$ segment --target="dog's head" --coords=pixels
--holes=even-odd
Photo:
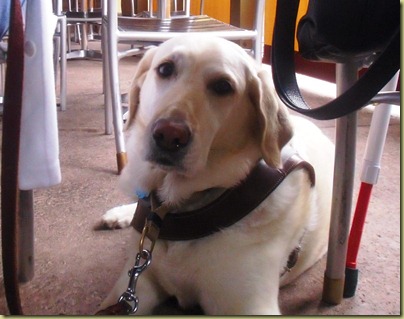
[[[270,84],[270,78],[240,46],[220,38],[184,35],[170,40],[157,47],[148,51],[139,63],[130,92],[130,108],[127,126],[132,133],[132,140],[128,144],[129,166],[140,164],[131,162],[131,158],[147,162],[151,170],[165,174],[173,174],[187,178],[198,175],[205,176],[215,170],[236,171],[241,164],[243,170],[248,170],[260,158],[264,158],[268,165],[276,167],[280,165],[280,150],[291,137],[292,133],[286,109],[275,96]]]

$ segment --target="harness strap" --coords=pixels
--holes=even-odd
[[[201,238],[212,234],[224,228],[231,226],[246,216],[252,211],[268,197],[293,170],[303,168],[308,173],[311,185],[314,186],[315,180],[315,174],[312,166],[297,155],[292,155],[284,164],[282,169],[271,168],[261,161],[252,171],[247,178],[237,186],[228,190],[217,199],[206,206],[192,211],[184,212],[180,212],[174,209],[166,214],[164,218],[155,226],[159,228],[158,238],[166,240],[175,241],[191,240]],[[138,232],[142,233],[146,220],[151,221],[156,220],[152,209],[149,198],[139,200],[135,214],[131,224]]]
[[[1,160],[1,220],[3,277],[6,297],[10,315],[22,315],[21,301],[19,292],[18,273],[17,275],[18,257],[17,245],[18,235],[19,195],[18,182],[18,168],[22,101],[24,54],[24,37],[23,24],[20,0],[13,0],[11,4],[9,35],[9,43],[8,47],[3,116],[2,153]]]

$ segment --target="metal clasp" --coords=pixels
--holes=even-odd
[[[119,297],[118,303],[126,302],[129,307],[128,314],[133,314],[137,311],[139,302],[138,298],[136,295],[136,289],[137,281],[141,273],[150,265],[152,258],[151,252],[146,249],[144,249],[136,255],[136,259],[134,267],[128,272],[130,278],[127,290]],[[140,262],[142,258],[145,261],[141,264]]]
[[[128,272],[130,278],[127,290],[119,297],[118,303],[124,306],[127,310],[128,314],[134,314],[138,308],[139,301],[136,295],[136,287],[137,281],[141,273],[150,265],[152,258],[152,252],[159,235],[161,222],[165,215],[169,212],[170,208],[167,206],[162,206],[159,202],[156,195],[153,192],[150,196],[152,212],[147,218],[142,232],[139,244],[139,252],[136,256],[135,266]],[[149,249],[145,248],[146,238],[151,242],[148,243]],[[141,259],[144,259],[144,263],[141,264]]]
[[[150,246],[148,251],[151,253],[153,250],[159,234],[159,227],[158,227],[150,220],[146,220],[141,236],[139,243],[139,252],[146,250],[148,250],[144,247],[145,245],[146,239],[147,237],[150,241]]]

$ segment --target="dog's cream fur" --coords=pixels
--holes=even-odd
[[[158,241],[154,251],[152,265],[140,277],[136,291],[140,301],[138,314],[149,314],[155,306],[170,296],[176,296],[181,306],[186,307],[199,304],[206,314],[216,315],[221,314],[279,314],[278,295],[280,285],[288,283],[309,268],[325,253],[328,236],[333,168],[333,145],[318,128],[305,119],[289,116],[285,107],[277,98],[270,84],[269,75],[236,44],[217,38],[185,35],[175,38],[147,52],[140,62],[131,88],[128,149],[128,163],[121,175],[122,186],[131,194],[155,191],[165,204],[191,208],[193,194],[212,188],[229,188],[243,180],[259,159],[263,158],[269,166],[280,167],[283,152],[296,152],[314,166],[316,174],[316,185],[311,189],[307,173],[303,170],[296,170],[255,210],[236,224],[210,236],[198,240],[178,242]],[[183,157],[170,165],[159,162],[151,145],[153,124],[160,119],[174,120],[186,124],[191,134],[191,140]],[[140,235],[133,230],[129,259],[116,285],[101,306],[102,310],[115,302],[126,289],[128,282],[127,272],[133,265]],[[105,214],[102,221],[111,227],[128,225],[137,204],[116,207]],[[302,238],[302,249],[297,265],[288,273],[281,277],[289,255]],[[167,62],[175,68],[172,75],[160,76],[161,66]],[[231,85],[231,91],[221,95],[213,89],[217,85],[220,91],[226,83]]]

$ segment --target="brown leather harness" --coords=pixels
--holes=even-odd
[[[297,155],[292,155],[284,164],[282,169],[278,169],[270,167],[261,161],[239,185],[229,189],[213,202],[202,208],[191,211],[183,212],[173,209],[165,215],[163,220],[151,211],[151,207],[150,198],[142,199],[139,200],[135,214],[131,224],[136,230],[142,233],[146,219],[152,220],[159,228],[159,234],[158,239],[162,239],[172,241],[180,241],[197,239],[208,236],[234,224],[250,213],[274,191],[286,177],[288,174],[296,169],[302,168],[306,170],[309,176],[311,185],[314,186],[315,180],[315,175],[313,167],[307,162],[303,160]]]

